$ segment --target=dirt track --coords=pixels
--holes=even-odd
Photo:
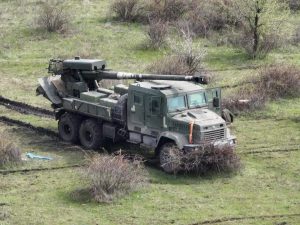
[[[8,99],[1,96],[0,97],[0,105],[2,105],[9,109],[16,111],[23,114],[29,114],[47,118],[55,118],[54,114],[52,111],[37,107],[29,105],[25,103],[20,102]]]
[[[196,225],[213,224],[217,224],[227,222],[239,221],[248,220],[265,219],[283,218],[298,217],[300,217],[300,214],[283,214],[281,215],[269,215],[255,216],[237,217],[224,218],[212,220],[209,220],[197,223],[191,224],[192,225]]]
[[[7,117],[5,116],[0,116],[0,122],[4,123],[8,125],[13,125],[21,127],[37,132],[38,134],[45,135],[52,137],[58,138],[58,134],[55,132],[49,129],[44,128],[42,127],[38,127],[33,125],[29,123],[24,122],[19,120],[15,120]]]

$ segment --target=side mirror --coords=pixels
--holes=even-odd
[[[216,97],[214,97],[213,100],[213,107],[218,108],[220,107],[220,99]]]

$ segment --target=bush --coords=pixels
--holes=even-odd
[[[147,1],[145,8],[146,14],[150,20],[173,21],[175,21],[182,17],[187,10],[188,2],[184,0],[156,0],[154,1]]]
[[[140,14],[141,6],[139,0],[114,0],[111,6],[111,10],[116,14],[117,18],[123,21],[131,22],[135,21],[139,18]]]
[[[264,108],[267,99],[266,98],[264,94],[260,92],[250,91],[245,91],[241,89],[234,94],[222,100],[222,108],[224,108],[230,110],[233,114],[237,115],[242,112],[252,112],[252,111]]]
[[[90,160],[88,168],[84,172],[84,176],[88,179],[91,184],[91,189],[93,198],[98,202],[110,202],[116,198],[135,190],[140,187],[147,183],[147,174],[140,160],[136,159],[130,161],[123,155],[110,156],[108,155],[96,156]]]
[[[300,1],[298,0],[289,0],[289,6],[291,10],[295,11],[300,10]]]
[[[179,41],[173,41],[170,43],[171,49],[171,55],[159,60],[153,63],[148,67],[148,71],[152,73],[162,74],[166,74],[166,75],[170,74],[187,75],[193,75],[201,70],[201,66],[203,57],[204,57],[205,53],[200,46],[195,46],[192,39],[190,35],[183,33],[183,39]]]
[[[286,40],[290,38],[290,25],[288,22],[289,13],[288,6],[284,2],[269,0],[235,0],[233,3],[233,12],[235,12],[239,25],[238,30],[239,34],[233,37],[237,46],[245,49],[249,56],[253,58],[260,58],[264,57],[272,50],[285,42]]]
[[[224,99],[222,103],[222,107],[228,109],[232,112],[236,114],[247,111],[251,111],[263,108],[267,100],[275,100],[279,98],[292,97],[300,97],[300,69],[293,66],[281,64],[267,66],[260,70],[258,77],[251,81],[254,83],[248,89],[244,87],[240,88],[236,93]]]
[[[167,23],[165,23],[159,20],[160,21],[150,21],[149,24],[148,32],[147,32],[150,42],[150,46],[155,49],[159,48],[164,44],[166,40],[168,27]]]
[[[21,162],[21,152],[19,148],[16,145],[9,141],[9,137],[3,133],[0,133],[0,167],[6,166],[7,165],[16,164],[20,162]]]
[[[266,67],[260,71],[260,75],[258,79],[258,85],[256,89],[257,92],[260,92],[268,98],[272,100],[280,98],[291,97],[300,97],[300,69],[294,66],[281,64],[275,64]]]
[[[253,35],[250,30],[248,33],[247,29],[243,30],[243,27],[241,32],[235,33],[233,32],[229,41],[232,45],[241,48],[245,50],[246,54],[250,56],[252,58],[263,58],[269,53],[277,47],[281,45],[282,41],[280,43],[281,37],[274,33],[265,34],[264,37],[261,37],[259,43],[255,48],[254,46],[254,42]]]
[[[43,2],[42,6],[37,19],[37,23],[39,27],[48,31],[49,32],[53,32],[64,33],[68,31],[70,23],[70,17],[68,12],[66,8],[62,3],[63,2],[59,1],[51,0],[53,1],[49,1]]]
[[[296,28],[294,33],[293,44],[298,45],[300,44],[300,24],[298,24]]]
[[[228,145],[222,146],[214,146],[213,144],[209,144],[204,146],[197,151],[188,152],[178,151],[173,151],[171,159],[172,163],[177,162],[174,164],[180,166],[174,170],[174,173],[182,172],[189,173],[204,174],[208,172],[233,172],[240,169],[241,166],[240,159],[236,154],[233,147]]]
[[[208,36],[210,31],[219,31],[229,26],[235,25],[235,20],[234,16],[231,12],[230,8],[231,4],[231,0],[213,0],[211,1],[194,1],[191,3],[188,11],[183,22],[182,21],[178,24],[181,29],[188,26],[190,30],[195,36],[206,37]]]

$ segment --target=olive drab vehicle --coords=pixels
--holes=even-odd
[[[167,172],[171,172],[173,167],[169,164],[168,159],[173,149],[188,151],[198,151],[204,144],[211,143],[218,145],[235,145],[235,137],[231,135],[226,122],[221,116],[221,89],[206,89],[199,84],[206,84],[205,77],[199,76],[165,75],[137,74],[118,72],[107,70],[105,61],[99,60],[81,59],[77,56],[73,60],[50,60],[48,71],[52,76],[39,79],[40,85],[37,89],[37,94],[41,94],[52,102],[58,124],[59,135],[64,141],[73,142],[79,142],[87,149],[97,149],[101,147],[105,139],[110,139],[115,142],[126,141],[154,149],[159,158],[162,168]],[[121,84],[115,85],[113,90],[101,88],[98,83],[103,79],[114,79],[118,80],[131,79],[136,80],[128,86]]]

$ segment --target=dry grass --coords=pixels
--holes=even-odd
[[[7,165],[13,165],[21,162],[21,152],[19,148],[13,143],[11,142],[9,137],[5,134],[2,131],[0,134],[0,167],[3,167]]]
[[[106,155],[98,155],[89,160],[88,166],[83,173],[85,178],[90,182],[92,195],[95,201],[100,202],[111,202],[116,198],[122,196],[138,189],[143,186],[147,183],[147,173],[139,159],[128,160],[124,155],[118,155],[114,156]]]
[[[70,22],[70,15],[66,7],[61,1],[52,0],[50,1],[44,1],[42,5],[37,18],[37,25],[41,28],[46,30],[49,32],[65,33],[69,30]]]

